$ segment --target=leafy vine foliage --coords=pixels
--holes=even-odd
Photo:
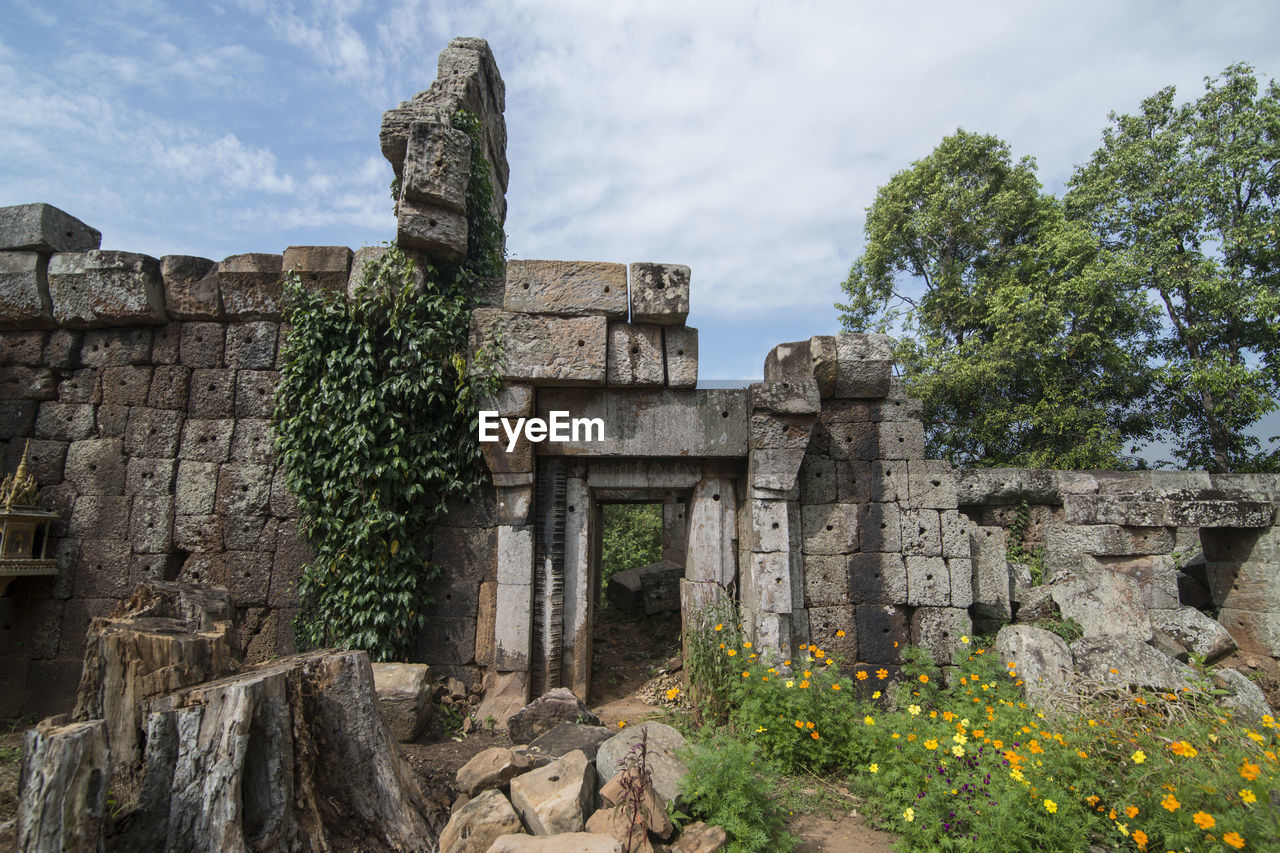
[[[352,295],[308,290],[295,275],[286,279],[288,336],[276,401],[275,426],[280,457],[300,509],[299,524],[315,551],[315,559],[304,567],[299,583],[300,610],[294,626],[299,645],[364,648],[374,660],[407,659],[431,601],[429,586],[442,569],[430,563],[430,528],[451,500],[473,491],[484,473],[475,437],[477,399],[496,388],[492,353],[480,353],[468,361],[470,311],[479,280],[501,273],[503,232],[491,210],[491,185],[476,118],[460,113],[453,122],[472,136],[468,258],[460,268],[420,264],[395,247],[364,267],[361,284]]]

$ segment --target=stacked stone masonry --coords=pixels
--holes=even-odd
[[[1115,636],[1178,654],[1217,654],[1232,646],[1280,656],[1280,478],[1161,472],[958,471],[926,457],[920,403],[906,397],[894,375],[890,339],[879,335],[819,336],[773,348],[760,381],[740,389],[698,389],[698,332],[689,326],[691,272],[679,264],[512,260],[502,279],[482,284],[472,316],[472,344],[497,354],[503,389],[481,407],[507,418],[550,417],[554,411],[601,422],[604,435],[481,445],[492,483],[452,508],[432,532],[435,603],[414,657],[469,685],[483,674],[486,696],[478,716],[504,720],[539,691],[563,684],[585,699],[591,678],[593,602],[599,600],[599,538],[604,504],[643,501],[663,506],[663,558],[683,567],[679,598],[686,625],[706,606],[735,603],[760,651],[784,659],[815,643],[851,667],[897,672],[906,645],[915,643],[947,662],[965,633],[1042,612],[1078,618],[1088,645]],[[228,587],[249,661],[292,651],[297,577],[309,556],[273,447],[271,421],[283,339],[281,274],[295,271],[309,287],[350,294],[382,248],[304,247],[211,260],[102,250],[99,232],[54,207],[35,204],[0,209],[0,455],[11,472],[25,452],[39,484],[39,506],[58,512],[56,578],[18,578],[0,599],[0,716],[67,711],[79,678],[85,629],[146,577],[211,582]],[[442,54],[435,84],[385,115],[379,142],[398,179],[397,243],[423,261],[454,263],[466,255],[471,142],[452,124],[460,108],[478,117],[499,220],[506,213],[504,86],[485,42],[456,38]],[[1043,552],[1044,585],[1007,557],[1010,535]],[[1208,608],[1218,612],[1225,639],[1206,626]]]

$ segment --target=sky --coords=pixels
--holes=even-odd
[[[447,2],[335,0],[209,0],[205,2],[0,0],[0,206],[44,200],[103,231],[103,248],[220,258],[243,252],[281,252],[287,245],[373,245],[394,237],[390,168],[377,146],[381,115],[432,82],[438,54],[455,35],[487,38],[506,84],[509,163],[507,246],[510,258],[684,263],[693,268],[690,325],[700,328],[700,379],[757,379],[772,345],[837,331],[840,285],[862,248],[862,221],[878,187],[958,128],[1002,136],[1017,156],[1035,156],[1045,188],[1060,194],[1073,169],[1097,148],[1110,111],[1134,112],[1141,99],[1170,84],[1187,100],[1230,63],[1250,62],[1264,78],[1280,74],[1280,5],[1273,2],[817,2],[530,0]]]

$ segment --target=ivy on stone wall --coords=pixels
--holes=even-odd
[[[275,425],[281,461],[300,509],[299,525],[315,550],[315,559],[304,567],[299,583],[300,610],[294,626],[299,646],[334,646],[366,649],[374,660],[407,659],[431,601],[428,587],[441,570],[430,562],[430,530],[450,499],[472,492],[484,474],[475,434],[477,399],[496,388],[491,352],[467,362],[470,310],[479,280],[502,272],[502,230],[492,212],[489,171],[475,118],[461,113],[453,122],[472,136],[471,189],[468,195],[469,251],[462,267],[419,265],[399,249],[390,248],[380,260],[366,264],[361,284],[352,295],[308,290],[295,275],[286,279],[288,335],[277,394]]]

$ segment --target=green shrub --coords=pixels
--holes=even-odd
[[[729,836],[729,853],[759,853],[765,851],[789,853],[798,841],[785,830],[782,812],[774,801],[776,771],[753,742],[736,739],[721,729],[713,731],[708,729],[680,755],[690,772],[681,780],[680,788],[689,816],[723,828]]]

